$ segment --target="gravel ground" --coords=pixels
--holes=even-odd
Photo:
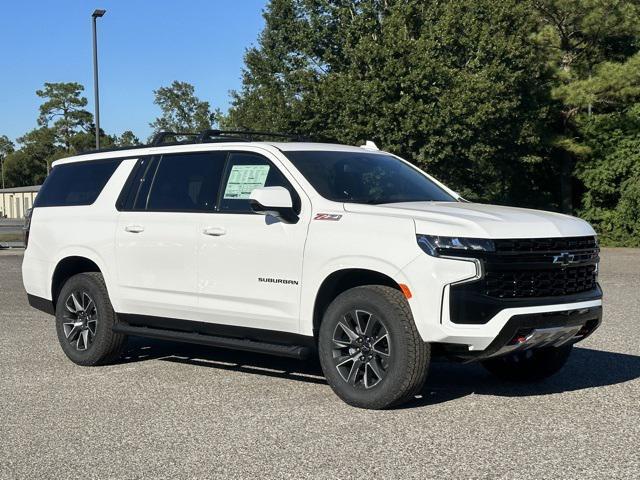
[[[604,250],[600,277],[606,296],[604,325],[577,348],[563,372],[538,386],[505,385],[493,379],[479,365],[434,364],[422,396],[402,409],[378,412],[359,410],[342,403],[327,386],[316,364],[142,339],[129,340],[125,362],[107,367],[85,368],[73,365],[59,349],[52,318],[28,307],[20,276],[21,254],[10,251],[0,254],[0,478],[465,478],[640,478],[640,250]]]

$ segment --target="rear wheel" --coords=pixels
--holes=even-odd
[[[56,308],[56,325],[59,342],[67,357],[77,364],[87,366],[98,365],[108,363],[118,358],[126,340],[126,336],[112,332],[112,328],[117,322],[117,317],[110,302],[105,284],[102,275],[96,272],[89,272],[73,276],[64,284],[58,298]]]
[[[568,360],[574,345],[566,345],[559,347],[551,347],[536,349],[531,349],[496,358],[486,360],[481,363],[489,372],[502,379],[517,382],[533,382],[543,380],[553,375],[562,369]]]
[[[319,334],[319,351],[320,361],[328,383],[337,395],[350,405],[363,408],[380,409],[400,404],[412,398],[419,392],[426,378],[430,355],[429,345],[423,342],[416,328],[407,302],[400,291],[384,286],[364,286],[351,289],[338,296],[331,304],[324,315]]]

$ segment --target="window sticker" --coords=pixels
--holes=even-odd
[[[252,190],[258,188],[264,187],[269,171],[270,165],[234,165],[231,170],[223,196],[224,199],[248,199]]]

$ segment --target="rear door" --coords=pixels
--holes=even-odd
[[[213,152],[191,153],[170,154],[142,159],[132,174],[130,189],[124,191],[119,203],[120,211],[116,233],[116,254],[118,282],[124,313],[184,319],[194,319],[198,301],[197,276],[198,264],[197,249],[200,238],[198,234],[201,213],[214,211],[225,155]]]

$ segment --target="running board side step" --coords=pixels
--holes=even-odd
[[[113,326],[113,332],[121,334],[138,336],[196,344],[228,349],[246,351],[255,353],[268,354],[283,357],[293,358],[301,360],[307,359],[311,353],[311,349],[305,346],[276,344],[263,342],[247,339],[227,337],[203,334],[192,332],[187,332],[154,328],[141,326],[133,326],[120,323]]]

